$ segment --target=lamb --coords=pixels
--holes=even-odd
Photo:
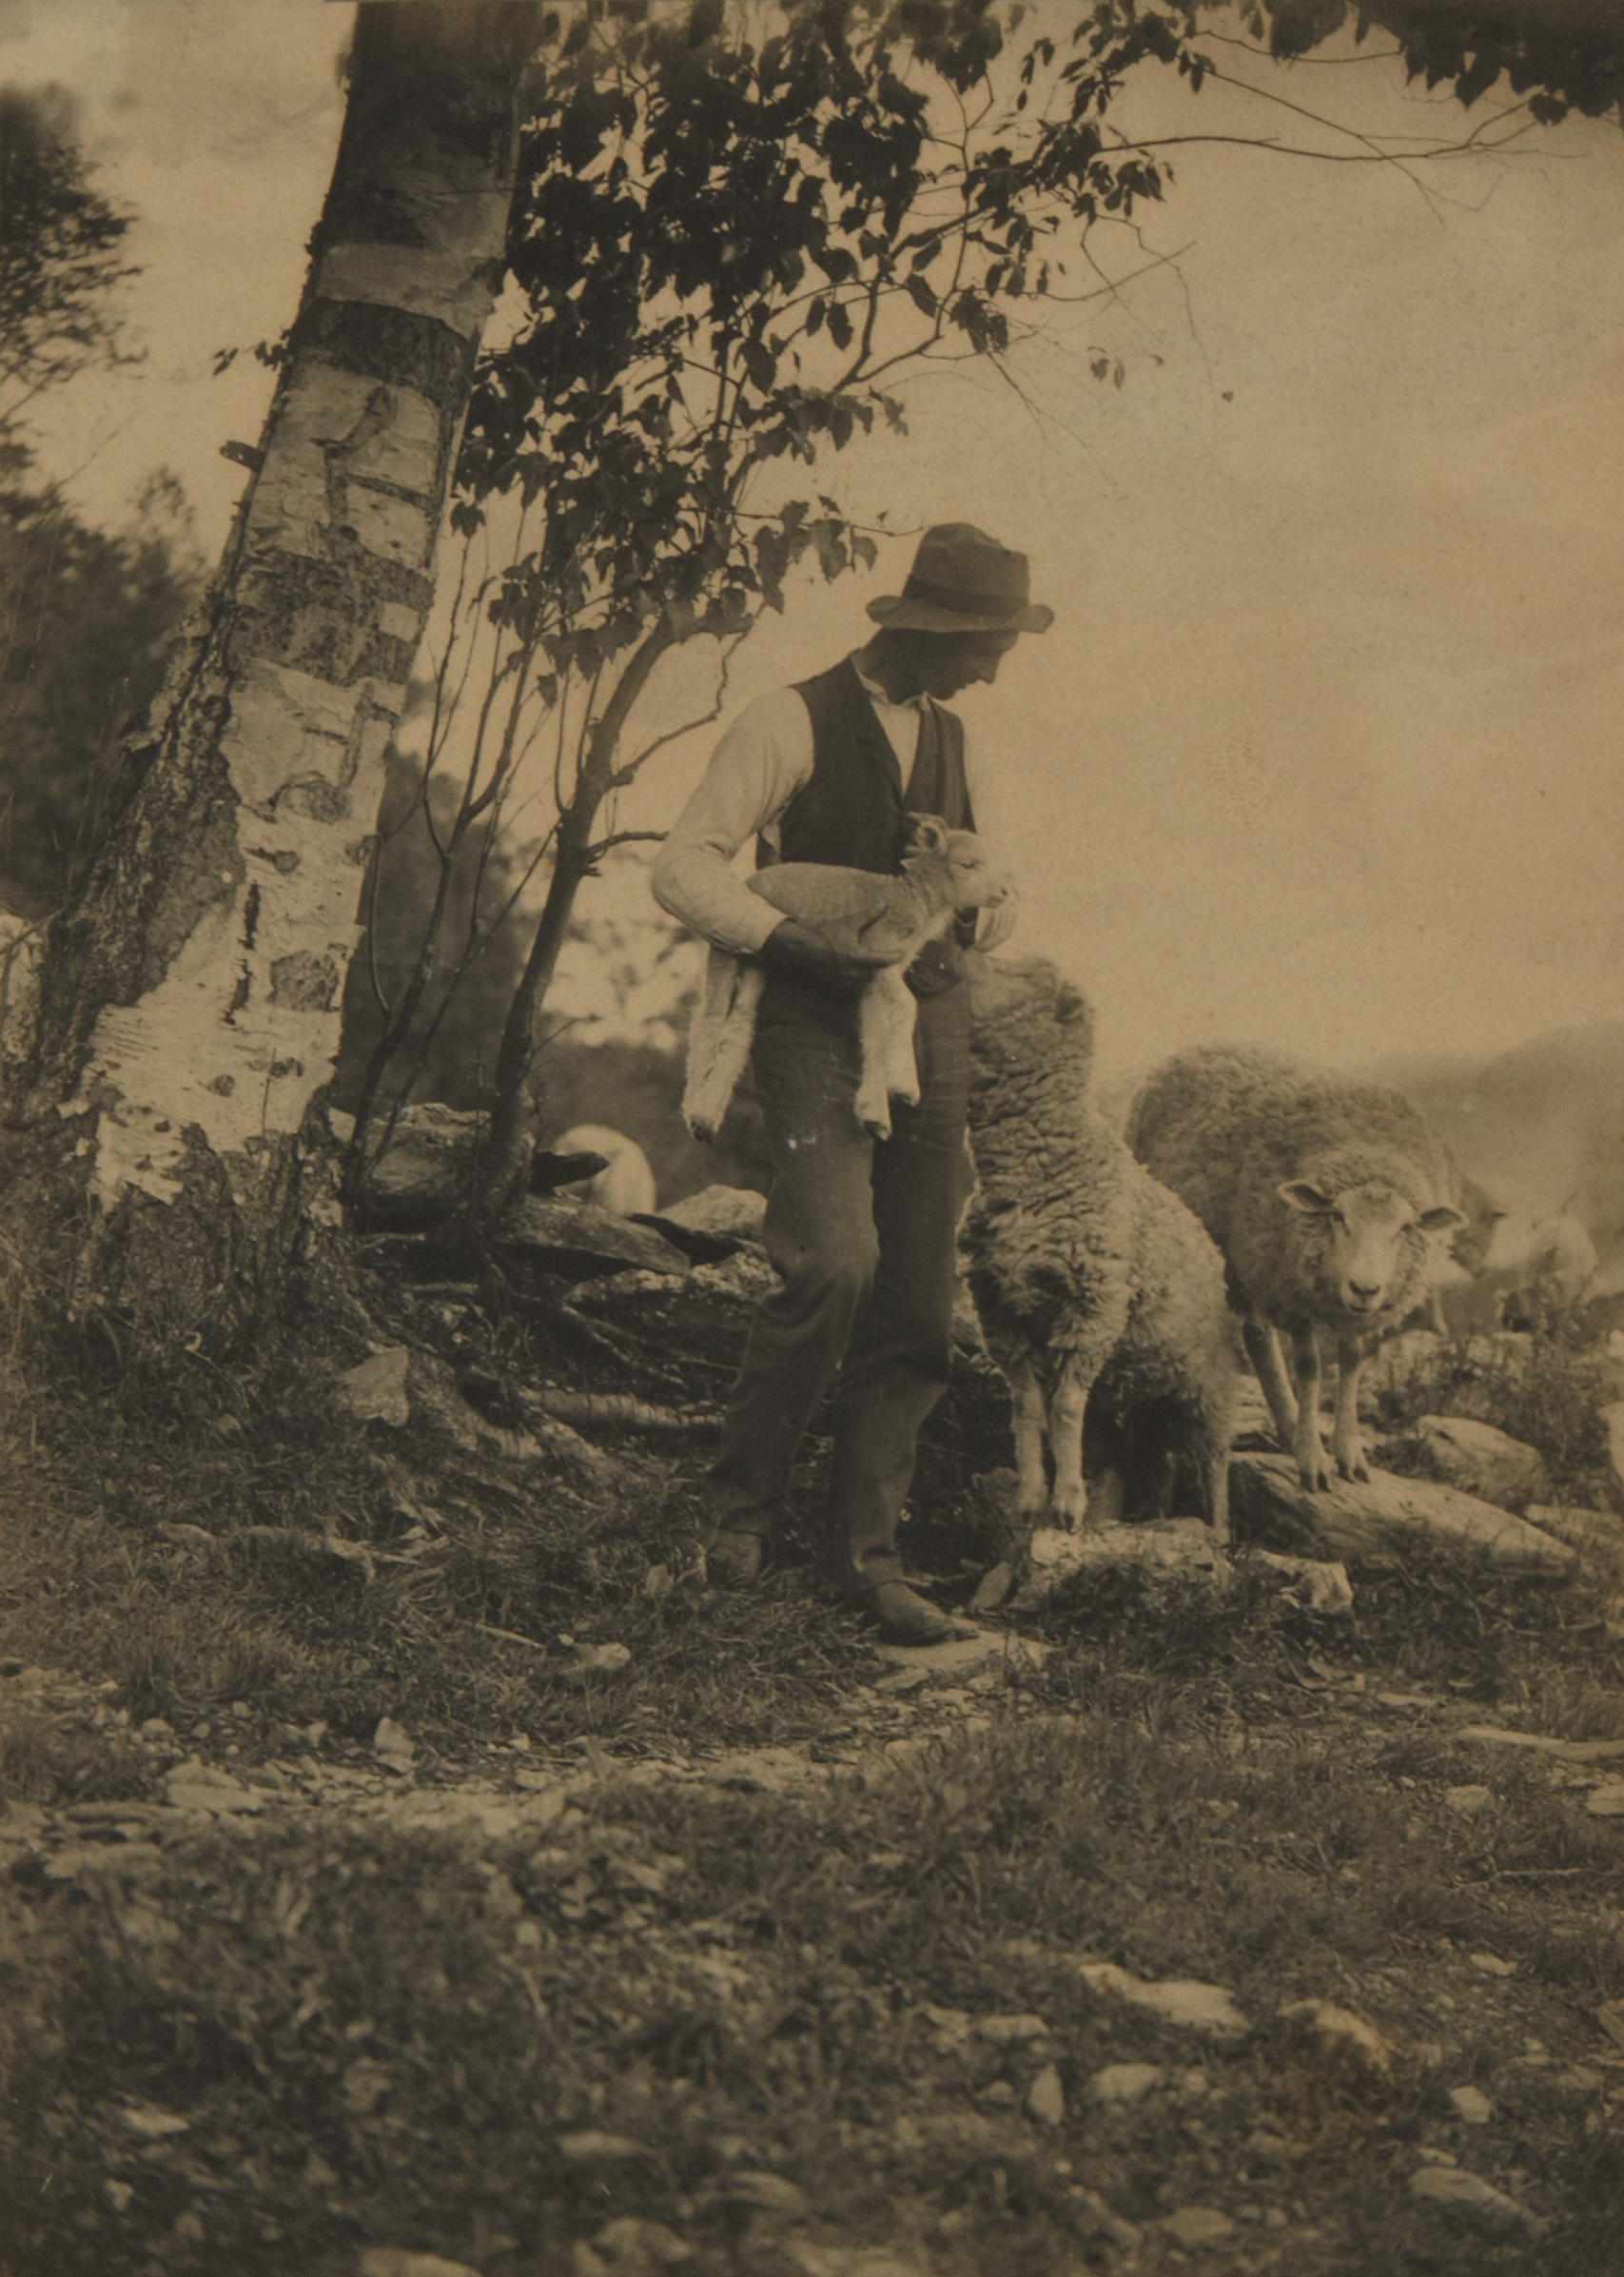
[[[816,863],[779,863],[750,878],[750,887],[782,913],[823,933],[835,948],[876,960],[876,976],[860,997],[858,1020],[862,1075],[855,1102],[857,1115],[877,1139],[890,1135],[890,1096],[917,1104],[919,1089],[913,1045],[913,999],[905,983],[905,968],[925,944],[947,931],[958,911],[985,907],[1008,891],[1008,880],[972,832],[951,831],[935,815],[915,815],[900,875]],[[713,947],[709,952],[703,994],[692,1026],[683,1111],[689,1129],[700,1140],[714,1140],[750,1054],[764,979],[761,967]]]
[[[1320,1330],[1335,1339],[1340,1379],[1331,1452],[1343,1477],[1369,1479],[1358,1411],[1359,1378],[1367,1349],[1426,1301],[1438,1240],[1465,1223],[1462,1210],[1437,1198],[1443,1168],[1438,1142],[1418,1110],[1395,1089],[1329,1076],[1254,1048],[1215,1046],[1178,1053],[1150,1075],[1130,1110],[1126,1140],[1141,1163],[1192,1208],[1221,1249],[1246,1345],[1283,1447],[1294,1452],[1302,1482],[1311,1492],[1329,1487],[1332,1475],[1320,1431]],[[1294,1384],[1287,1383],[1274,1329],[1290,1341]]]
[[[657,1191],[654,1170],[643,1148],[635,1140],[612,1127],[583,1124],[575,1126],[552,1142],[552,1149],[559,1154],[589,1153],[606,1157],[605,1167],[581,1183],[585,1199],[622,1217],[655,1210]]]
[[[1239,1353],[1220,1254],[1190,1210],[1148,1176],[1091,1105],[1092,1017],[1084,997],[1044,959],[977,960],[971,986],[974,1015],[969,1128],[978,1183],[964,1224],[969,1284],[988,1349],[1011,1386],[1021,1516],[1034,1520],[1047,1500],[1055,1523],[1077,1530],[1088,1515],[1082,1459],[1086,1420],[1091,1451],[1123,1475],[1126,1499],[1166,1513],[1178,1456],[1195,1464],[1204,1513],[1220,1542],[1228,1541],[1227,1468]],[[1045,1443],[1053,1462],[1053,1495],[1046,1493]]]

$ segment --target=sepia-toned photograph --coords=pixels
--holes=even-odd
[[[0,2277],[1617,2277],[1624,2222],[1624,47],[1619,0],[0,0]]]

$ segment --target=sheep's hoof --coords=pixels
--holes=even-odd
[[[864,1129],[874,1139],[880,1141],[889,1140],[891,1134],[891,1124],[889,1117],[883,1118],[875,1115],[862,1117]]]
[[[1351,1459],[1339,1456],[1338,1466],[1340,1474],[1347,1480],[1368,1483],[1371,1476],[1369,1467],[1361,1455]]]

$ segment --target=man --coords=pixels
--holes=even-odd
[[[982,913],[921,952],[907,975],[917,1000],[918,1106],[894,1104],[893,1136],[876,1144],[853,1111],[859,1069],[854,1005],[874,966],[836,951],[754,895],[730,865],[748,838],[757,839],[757,860],[818,861],[889,873],[898,871],[912,812],[939,815],[950,828],[974,828],[962,724],[944,703],[969,686],[991,682],[1021,632],[1047,630],[1053,612],[1029,601],[1027,560],[969,525],[947,523],[925,532],[902,594],[869,604],[879,631],[833,669],[757,700],[730,729],[654,865],[653,889],[663,908],[734,955],[758,956],[768,974],[756,1024],[753,1065],[773,1169],[765,1239],[782,1284],[759,1307],[728,1411],[713,1482],[712,1580],[746,1587],[756,1580],[779,1525],[795,1453],[817,1404],[839,1374],[822,1561],[829,1579],[890,1638],[925,1644],[966,1633],[905,1580],[895,1541],[923,1422],[945,1391],[950,1364],[957,1226],[968,1192],[969,1005],[963,961],[969,947],[996,948],[1013,926],[1012,897]]]

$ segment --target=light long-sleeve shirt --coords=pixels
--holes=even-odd
[[[813,734],[807,704],[792,686],[764,695],[747,707],[720,739],[704,776],[675,821],[652,869],[651,887],[659,905],[694,932],[734,955],[754,954],[784,917],[753,892],[734,863],[742,847],[756,838],[776,857],[780,817],[814,771]],[[905,784],[915,761],[924,697],[897,703],[859,670],[858,677],[897,757]],[[991,838],[983,811],[984,786],[974,781],[967,749],[966,767],[979,835]]]

